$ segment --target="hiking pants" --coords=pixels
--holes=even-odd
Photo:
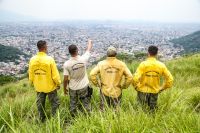
[[[52,113],[53,117],[55,115],[58,108],[60,104],[59,99],[57,94],[57,90],[54,90],[54,91],[47,93],[41,92],[37,92],[37,106],[39,114],[40,119],[43,121],[45,120],[45,115],[46,117],[45,112],[45,105],[46,97],[48,94],[49,101],[51,105]]]
[[[91,96],[88,96],[88,86],[84,88],[79,90],[75,90],[69,89],[70,101],[70,112],[73,117],[77,112],[77,108],[78,108],[85,113],[88,112],[88,114],[91,110],[91,107],[90,102]]]
[[[104,95],[100,90],[100,109],[103,110],[104,110],[104,109],[107,104],[109,108],[110,107],[117,108],[115,107],[120,106],[121,100],[122,95],[121,94],[118,98],[114,98]]]
[[[151,93],[147,93],[139,92],[138,90],[137,95],[137,101],[141,104],[145,106],[149,107],[150,110],[155,110],[156,106],[157,108],[157,102],[158,96],[157,92],[156,94]]]

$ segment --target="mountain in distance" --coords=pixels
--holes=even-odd
[[[0,10],[0,22],[13,22],[28,21],[36,21],[39,20],[35,18],[30,16],[22,15],[8,11],[2,10]]]
[[[197,31],[193,33],[182,37],[176,39],[172,39],[171,42],[174,43],[175,46],[182,46],[184,50],[184,52],[183,50],[184,54],[186,54],[195,53],[200,51],[200,31]]]
[[[20,59],[20,56],[24,56],[26,57],[27,55],[18,49],[10,46],[5,46],[1,44],[0,45],[0,62],[11,62],[9,61],[14,62],[19,59]]]

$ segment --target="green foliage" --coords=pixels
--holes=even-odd
[[[147,57],[147,54],[146,53],[138,52],[137,54],[136,52],[133,56],[133,54],[125,53],[118,53],[116,57],[118,59],[122,61],[127,63],[128,64],[132,64],[130,63],[135,62],[139,60],[143,59]],[[100,61],[105,60],[107,56],[105,56],[101,58],[97,61],[93,62],[93,64],[96,64]]]
[[[7,84],[5,83],[13,82],[17,80],[15,77],[11,76],[0,75],[0,85]]]
[[[183,46],[184,50],[184,55],[186,52],[186,54],[190,53],[199,52],[200,50],[200,31],[198,31],[194,33],[180,38],[171,40],[171,42],[172,42],[176,45],[174,46],[179,46],[179,45]]]
[[[5,132],[33,133],[35,132],[42,133],[46,132],[51,133],[59,133],[63,132],[76,133],[82,132],[91,133],[130,133],[134,132],[138,133],[145,132],[159,133],[166,132],[185,132],[192,133],[200,131],[199,123],[200,123],[199,107],[200,101],[200,89],[199,85],[200,79],[200,55],[195,55],[173,60],[166,63],[166,64],[174,76],[174,87],[159,94],[158,109],[154,115],[144,111],[137,105],[136,96],[137,95],[132,86],[125,90],[123,90],[121,109],[117,111],[109,108],[104,112],[99,111],[99,92],[98,88],[94,88],[94,92],[92,100],[92,105],[93,109],[90,116],[84,115],[83,113],[79,113],[74,119],[69,114],[69,96],[64,96],[62,90],[59,91],[59,95],[61,102],[59,111],[56,117],[52,118],[50,116],[51,111],[48,99],[46,109],[48,118],[45,123],[40,123],[38,120],[38,116],[36,106],[36,94],[33,87],[30,86],[27,79],[20,80],[16,83],[11,83],[0,87],[0,131]],[[139,63],[138,61],[126,64],[133,73],[134,73]]]
[[[117,57],[118,59],[123,61],[127,63],[131,63],[133,60],[136,60],[135,56],[131,54],[125,53],[121,53],[117,54]]]
[[[15,62],[16,64],[19,63],[15,60],[20,59],[20,55],[28,56],[26,54],[22,52],[18,49],[10,46],[5,46],[0,44],[0,62]]]
[[[192,108],[193,108],[194,111],[199,112],[200,112],[200,90],[198,89],[195,90],[197,91],[192,93],[192,91],[190,95],[189,93],[188,100],[188,105]]]
[[[143,59],[147,57],[147,53],[142,52],[139,52],[135,53],[135,58],[138,59]]]
[[[0,75],[0,85],[4,85],[5,84],[14,82],[24,79],[28,77],[28,74],[26,73],[24,74],[18,75],[16,76],[20,76],[19,77],[7,75]]]

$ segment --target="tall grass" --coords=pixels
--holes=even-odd
[[[158,106],[158,110],[153,114],[144,111],[137,105],[136,98],[136,93],[132,86],[123,91],[121,110],[118,111],[108,108],[103,112],[99,111],[99,91],[96,87],[92,99],[92,111],[90,115],[85,115],[81,112],[74,118],[71,117],[69,113],[69,97],[63,95],[62,89],[59,92],[61,103],[59,111],[55,117],[51,117],[51,112],[48,100],[46,106],[48,118],[45,123],[41,123],[38,119],[38,116],[36,106],[36,94],[31,86],[28,85],[27,79],[22,80],[17,83],[8,84],[0,87],[0,132],[29,133],[33,133],[35,132],[42,133],[46,132],[51,133],[71,132],[72,133],[82,133],[86,132],[93,133],[129,133],[136,132],[140,133],[147,132],[171,132],[179,133],[183,132],[194,133],[200,132],[200,84],[200,55],[191,56],[166,62],[168,67],[174,76],[175,82],[172,88],[165,91],[159,95]],[[131,71],[135,72],[138,62],[134,62],[131,64],[127,64]]]

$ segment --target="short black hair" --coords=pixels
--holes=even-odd
[[[47,42],[43,40],[41,40],[37,42],[37,48],[40,50],[44,49],[46,44],[47,44]]]
[[[158,51],[158,47],[153,45],[151,45],[150,47],[149,45],[148,52],[151,56],[153,56],[157,55]]]
[[[73,55],[77,53],[78,49],[76,45],[73,44],[69,46],[68,49],[70,54]]]

